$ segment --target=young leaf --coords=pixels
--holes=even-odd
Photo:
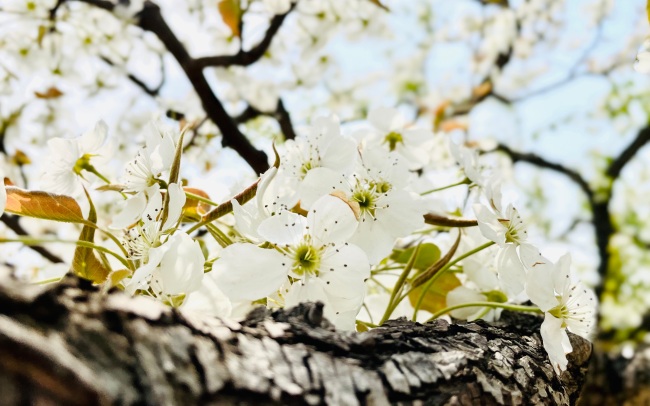
[[[242,12],[241,9],[240,0],[221,0],[218,5],[218,9],[222,19],[225,24],[229,27],[231,31],[233,36],[238,37],[240,36],[240,24]]]
[[[446,297],[448,292],[461,285],[460,282],[454,273],[446,272],[440,276],[432,286],[430,286],[424,297],[420,305],[420,310],[425,310],[429,312],[434,313],[447,307],[446,302]],[[414,307],[416,305],[424,287],[425,286],[419,286],[410,291],[408,296],[410,302]]]
[[[420,245],[420,249],[414,263],[413,268],[420,270],[424,270],[436,262],[440,258],[441,254],[439,247],[432,243],[424,243]],[[400,264],[407,264],[416,248],[415,246],[402,250],[396,250],[391,255],[391,259]]]
[[[386,11],[389,11],[389,8],[383,4],[382,3],[380,0],[368,0],[372,3],[378,7]]]
[[[170,173],[168,181],[168,185],[174,183],[178,183],[178,180],[180,172],[180,166],[183,149],[183,142],[185,131],[186,130],[182,130],[176,148],[174,158],[170,168]],[[162,216],[161,221],[161,226],[165,224],[166,221],[169,214],[169,193],[165,193],[164,199]]]
[[[448,263],[450,262],[458,247],[460,242],[461,234],[459,230],[458,236],[454,244],[446,255],[438,260],[430,266],[424,271],[420,274],[416,276],[412,282],[412,287],[418,287],[426,282],[430,279],[441,269]]]
[[[188,197],[183,208],[183,221],[192,222],[200,221],[202,216],[209,212],[212,206],[204,202]],[[187,192],[191,193],[195,195],[210,199],[209,195],[204,191],[200,189],[193,188],[187,187],[182,188]]]
[[[85,222],[80,207],[75,199],[69,196],[53,194],[41,191],[30,191],[11,186],[6,186],[7,198],[7,202],[5,210],[10,213],[22,216],[32,217],[56,221],[66,222],[81,223]]]
[[[88,247],[77,246],[75,250],[72,265],[72,269],[75,274],[96,283],[101,283],[106,280],[110,272],[96,256],[92,248]],[[84,225],[79,238],[80,241],[94,242],[94,238],[95,228],[89,225]],[[97,220],[95,208],[88,194],[85,190],[90,205],[90,209],[88,217],[88,222],[95,224]]]
[[[34,93],[37,98],[44,99],[53,99],[61,97],[63,94],[58,88],[54,87],[50,87],[44,92],[36,92]]]

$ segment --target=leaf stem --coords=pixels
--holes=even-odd
[[[73,244],[84,247],[95,249],[98,251],[103,252],[112,256],[119,260],[124,265],[129,269],[131,269],[130,265],[126,259],[109,249],[87,241],[71,240],[47,239],[43,239],[28,237],[23,237],[21,238],[0,238],[0,243],[4,243],[19,242],[25,245],[40,245],[44,243],[56,243]]]
[[[212,206],[219,206],[219,203],[217,203],[209,199],[193,193],[186,191],[185,192],[186,197],[195,200],[208,204]]]
[[[421,306],[423,300],[426,293],[434,282],[449,269],[454,265],[463,260],[495,244],[492,240],[482,245],[459,256],[459,257],[452,261],[447,264],[432,276],[424,285],[421,293],[415,305],[412,319],[416,320],[418,312]]]
[[[441,187],[429,190],[421,193],[420,195],[423,196],[448,189],[458,186],[466,184],[471,184],[471,181],[467,178],[466,178],[461,181],[456,183]]]
[[[400,275],[392,291],[386,310],[379,323],[380,325],[384,323],[391,315],[397,304],[393,305],[395,300],[396,296],[400,294],[403,288],[405,282],[415,263],[416,259],[421,247],[421,243],[417,245],[403,271]]]
[[[514,305],[512,304],[495,302],[470,302],[456,305],[445,308],[433,314],[427,321],[431,321],[436,319],[441,316],[454,310],[470,307],[483,307],[500,308],[513,311],[523,312],[527,312],[543,314],[544,313],[542,310],[535,306]]]

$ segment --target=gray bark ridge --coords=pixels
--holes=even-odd
[[[506,315],[498,325],[481,322],[450,324],[442,320],[424,324],[398,319],[365,333],[338,332],[323,317],[322,304],[310,303],[286,310],[270,311],[262,307],[252,312],[240,323],[181,312],[144,297],[131,297],[119,291],[104,293],[84,281],[69,276],[56,285],[38,286],[20,284],[0,276],[0,391],[3,404],[55,404],[78,405],[109,404],[144,405],[241,404],[313,404],[354,405],[421,404],[444,405],[574,404],[583,383],[592,346],[580,337],[570,336],[574,347],[569,368],[560,378],[554,372],[542,347],[538,331],[541,319],[533,316]]]

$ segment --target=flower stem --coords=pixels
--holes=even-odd
[[[87,170],[87,171],[92,173],[95,175],[107,184],[111,184],[110,180],[108,179],[99,172],[93,165],[89,164],[83,166],[83,169]]]
[[[445,308],[433,314],[427,321],[431,321],[436,319],[441,316],[454,310],[463,308],[472,307],[483,307],[500,308],[513,311],[523,312],[527,312],[543,314],[544,312],[536,306],[532,306],[516,305],[504,303],[494,302],[469,302],[465,303],[456,305]]]
[[[461,181],[453,184],[442,187],[437,188],[426,191],[420,194],[422,196],[452,188],[458,186],[466,184],[471,184],[471,181],[467,178],[466,178]]]
[[[454,265],[463,260],[491,246],[496,243],[492,241],[490,241],[480,246],[461,255],[457,258],[447,264],[436,273],[426,282],[422,288],[422,291],[415,305],[412,319],[415,321],[423,300],[425,296],[429,289],[436,280]]]
[[[210,223],[211,224],[206,224],[206,227],[215,240],[217,241],[222,248],[224,248],[229,245],[233,244],[232,240],[222,231],[215,225]]]
[[[379,323],[381,325],[387,320],[388,320],[397,304],[393,305],[395,299],[401,292],[403,288],[405,282],[414,265],[421,246],[421,244],[418,244],[412,254],[402,273],[400,275],[392,291],[386,310]]]
[[[184,192],[187,198],[199,201],[208,204],[212,206],[218,206],[219,204],[209,199],[193,193],[186,191]]]
[[[30,237],[21,237],[19,238],[0,238],[0,243],[4,243],[19,242],[25,245],[40,245],[44,243],[56,243],[73,244],[84,247],[95,249],[98,251],[111,255],[117,259],[129,269],[131,269],[130,265],[126,259],[109,249],[87,241],[73,240],[47,239],[42,239]]]

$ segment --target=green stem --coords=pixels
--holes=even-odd
[[[61,277],[54,277],[56,278],[52,278],[34,282],[34,284],[39,285],[43,285],[60,281],[63,278]]]
[[[379,323],[380,325],[390,318],[391,314],[395,307],[393,304],[396,296],[400,294],[403,288],[405,282],[414,265],[421,246],[421,244],[418,244],[412,254],[408,262],[403,271],[400,275],[392,291],[386,310]]]
[[[224,248],[229,245],[233,244],[232,240],[216,226],[213,224],[205,224],[208,229],[208,230],[215,240]]]
[[[73,240],[46,239],[42,239],[27,237],[23,237],[21,238],[0,238],[0,243],[4,243],[19,242],[25,245],[40,245],[46,243],[56,243],[73,244],[84,247],[95,249],[98,251],[111,255],[117,259],[130,270],[131,268],[129,262],[123,257],[111,250],[87,241]]]
[[[212,206],[218,206],[219,204],[209,199],[193,193],[186,191],[185,192],[186,197],[195,200],[208,204]]]
[[[361,324],[365,326],[370,329],[371,328],[376,328],[379,326],[370,322],[365,322],[360,320],[356,320],[356,322]]]
[[[467,178],[466,178],[461,181],[453,184],[442,187],[429,190],[422,193],[419,195],[423,196],[448,189],[458,186],[466,184],[470,184],[472,182]]]
[[[84,167],[83,168],[89,172],[93,173],[95,175],[107,184],[111,184],[110,180],[108,179],[99,172],[93,165],[89,164],[88,165],[84,165]]]
[[[416,303],[414,310],[412,319],[415,321],[417,317],[417,313],[419,310],[423,300],[426,293],[434,282],[443,275],[446,271],[459,262],[495,244],[492,240],[482,245],[459,256],[459,257],[452,261],[447,264],[437,272],[426,282],[422,288],[422,291]]]
[[[543,314],[544,312],[536,306],[532,306],[516,305],[504,303],[494,302],[467,302],[469,303],[460,304],[448,307],[437,312],[432,315],[433,316],[426,321],[431,321],[436,319],[441,316],[454,310],[470,307],[483,307],[500,308],[513,311],[523,312],[527,312]]]

